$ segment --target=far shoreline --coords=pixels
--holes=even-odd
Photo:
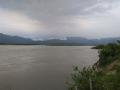
[[[95,47],[95,45],[45,45],[33,44],[0,44],[0,46],[91,46]],[[91,49],[93,49],[92,47]]]

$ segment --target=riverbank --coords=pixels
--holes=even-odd
[[[95,63],[92,67],[84,68],[81,70],[77,67],[75,67],[72,74],[71,73],[71,77],[70,79],[67,83],[68,87],[68,90],[120,90],[120,43],[116,43],[112,44],[104,45],[104,47],[101,47],[100,45],[99,52],[99,59],[97,63]]]

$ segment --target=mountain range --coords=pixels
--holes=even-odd
[[[38,40],[34,40],[27,38],[25,38],[17,36],[12,36],[1,33],[0,34],[0,45],[43,45],[58,46],[73,46],[88,45],[95,45],[104,44],[113,43],[117,41],[118,40],[120,40],[120,37],[113,38],[109,38],[95,39],[89,39],[81,37],[66,37],[66,38],[65,40],[55,39],[49,39],[42,41]]]

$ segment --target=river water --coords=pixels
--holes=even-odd
[[[97,61],[98,59],[98,55],[97,50],[91,49],[91,46],[15,46],[9,45],[7,46],[0,46],[0,89],[3,90],[66,90],[65,83],[68,77],[72,71],[73,66],[78,66],[81,68],[91,65]]]

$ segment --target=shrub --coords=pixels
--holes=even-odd
[[[104,66],[119,58],[120,52],[120,45],[116,43],[114,44],[109,44],[105,46],[101,49],[99,51],[99,64],[102,66]]]
[[[71,77],[67,84],[68,86],[68,90],[120,90],[120,72],[116,72],[115,74],[107,75],[100,72],[98,72],[94,69],[89,67],[90,68],[84,68],[81,70],[78,69],[73,71],[73,74],[72,72]]]
[[[112,66],[112,70],[116,72],[113,74],[108,75],[104,72],[101,72],[101,70],[97,70],[97,67],[92,67],[84,68],[81,70],[77,67],[75,67],[72,74],[71,73],[71,77],[67,84],[68,86],[68,90],[120,90],[120,64],[119,64]],[[99,63],[98,68],[103,67],[111,63],[116,60],[120,61],[120,40],[118,43],[110,44],[106,45],[99,50],[99,58],[98,65]]]
[[[75,68],[72,74],[71,73],[71,78],[69,82],[67,83],[68,87],[68,90],[103,90],[101,86],[102,84],[101,80],[100,79],[101,74],[94,69],[94,68],[89,67],[87,68],[83,68],[82,70],[76,69]]]

